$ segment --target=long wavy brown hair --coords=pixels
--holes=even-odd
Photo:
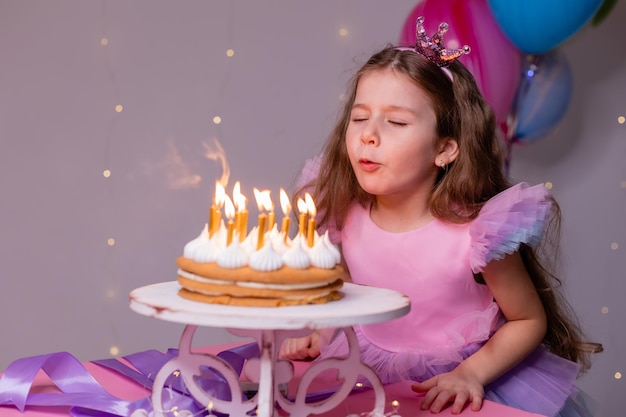
[[[448,66],[452,79],[442,69],[415,52],[397,49],[389,45],[382,50],[374,54],[358,71],[352,79],[345,104],[324,148],[319,174],[312,182],[301,188],[311,190],[316,199],[319,226],[340,230],[351,206],[356,203],[365,206],[373,201],[375,196],[367,193],[359,185],[349,160],[345,142],[345,136],[359,81],[366,73],[388,69],[404,74],[428,95],[437,117],[437,138],[456,138],[459,148],[458,157],[440,173],[433,187],[429,203],[430,212],[440,220],[455,223],[466,223],[475,218],[487,200],[510,186],[503,169],[503,155],[501,141],[497,138],[494,113],[481,94],[471,73],[458,60]],[[590,366],[589,353],[603,350],[600,344],[585,342],[578,322],[570,306],[558,291],[562,281],[551,272],[552,266],[548,261],[556,258],[560,229],[560,208],[554,199],[550,223],[541,244],[534,248],[523,244],[519,251],[528,272],[538,292],[547,315],[548,327],[543,343],[555,354],[579,363],[583,372]],[[476,280],[482,283],[482,278],[477,274]]]

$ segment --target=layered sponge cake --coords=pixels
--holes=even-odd
[[[278,231],[276,227],[259,239],[257,227],[241,242],[237,239],[226,239],[226,229],[222,224],[218,231],[210,237],[206,224],[199,236],[186,244],[183,253],[176,261],[178,268],[178,281],[181,285],[180,296],[195,301],[210,303],[242,306],[269,307],[324,303],[341,298],[342,277],[343,269],[340,265],[340,253],[337,247],[331,243],[327,233],[321,236],[315,233],[315,238],[306,240],[300,233],[293,240]],[[258,242],[264,242],[259,247]]]

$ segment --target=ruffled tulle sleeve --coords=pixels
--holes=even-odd
[[[543,184],[531,186],[525,183],[520,183],[496,195],[485,204],[477,217],[472,223],[469,230],[471,239],[470,260],[470,265],[474,273],[482,272],[484,266],[492,260],[499,259],[518,250],[521,243],[533,246],[538,244],[544,232],[550,211],[551,203],[548,192]]]

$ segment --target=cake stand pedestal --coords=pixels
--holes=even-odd
[[[155,417],[191,417],[191,413],[184,410],[164,410],[163,393],[167,379],[173,374],[180,376],[191,396],[210,412],[216,411],[234,417],[247,416],[278,417],[277,406],[293,417],[303,417],[313,414],[320,414],[333,409],[346,399],[359,380],[359,376],[366,378],[375,394],[375,404],[370,416],[384,416],[385,392],[379,379],[372,369],[360,361],[359,347],[352,326],[386,321],[405,315],[410,309],[409,298],[394,291],[345,283],[341,290],[344,298],[325,304],[274,308],[229,306],[196,302],[184,299],[177,295],[180,286],[175,280],[137,288],[130,293],[130,307],[138,313],[163,320],[186,324],[180,340],[178,356],[166,363],[157,374],[154,382],[151,400]],[[277,359],[281,342],[289,337],[300,337],[322,328],[340,328],[348,339],[349,352],[347,357],[326,359],[314,362],[303,374],[292,401],[282,394],[281,389],[293,376],[293,366],[290,361]],[[191,352],[193,336],[197,326],[222,327],[236,335],[253,337],[259,345],[261,357],[248,360],[246,364],[246,375],[254,382],[258,383],[258,393],[249,399],[245,399],[237,372],[225,361],[217,356]],[[199,386],[194,375],[199,375],[201,367],[209,367],[221,374],[229,386],[231,401],[215,398]],[[307,390],[316,377],[327,370],[335,370],[343,383],[330,397],[317,401],[306,401]],[[132,417],[147,416],[146,410],[136,410]]]

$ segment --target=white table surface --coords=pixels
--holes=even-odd
[[[334,328],[383,322],[400,317],[408,313],[410,309],[410,302],[408,297],[396,291],[347,283],[340,290],[343,294],[342,299],[324,304],[279,307],[275,308],[230,306],[198,302],[185,299],[177,295],[180,285],[177,281],[169,281],[138,288],[130,292],[130,308],[140,314],[168,321],[202,326],[241,329],[305,329]]]

